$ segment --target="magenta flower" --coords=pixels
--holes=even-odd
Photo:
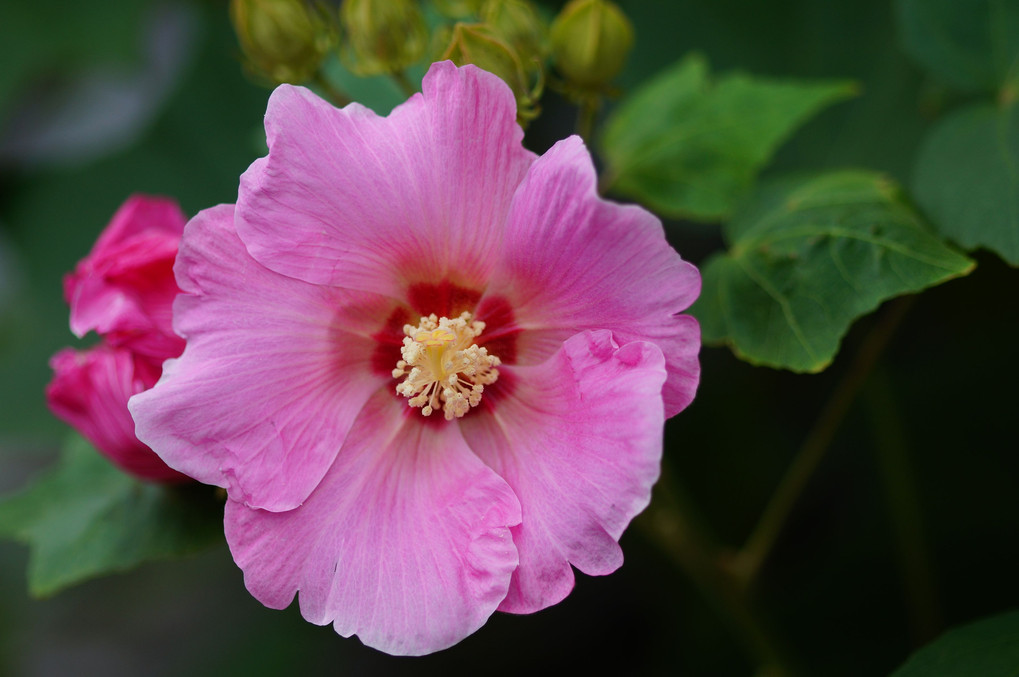
[[[690,403],[698,381],[699,330],[695,319],[681,313],[699,294],[700,274],[667,245],[659,220],[642,209],[600,200],[592,161],[579,138],[566,139],[538,158],[522,148],[512,92],[494,75],[445,62],[431,66],[422,91],[383,119],[355,103],[339,111],[300,87],[280,86],[271,97],[265,120],[270,151],[242,176],[237,203],[201,211],[187,226],[175,271],[183,294],[175,307],[175,327],[188,341],[181,359],[168,362],[158,385],[130,401],[139,434],[172,468],[228,490],[225,535],[250,592],[268,607],[285,608],[298,595],[303,617],[392,654],[422,654],[450,646],[480,627],[494,611],[533,612],[563,600],[575,583],[571,566],[593,575],[610,573],[623,562],[618,539],[631,518],[646,506],[659,471],[663,421]]]
[[[173,275],[173,265],[186,219],[179,206],[172,200],[160,197],[136,195],[125,201],[98,239],[92,250],[64,280],[64,295],[71,309],[70,329],[80,338],[93,329],[111,344],[130,348],[135,353],[151,357],[158,361],[180,355],[185,343],[174,333],[171,322],[172,302],[179,291]]]
[[[47,402],[55,415],[78,430],[100,451],[124,471],[139,478],[154,481],[184,481],[189,478],[167,467],[164,462],[135,436],[134,423],[127,409],[129,397],[152,387],[160,376],[159,365],[124,348],[102,345],[86,351],[65,348],[52,357],[49,363],[55,375],[46,389]]]
[[[171,329],[172,300],[178,292],[172,268],[186,220],[178,205],[170,199],[138,195],[128,199],[117,211],[89,254],[64,281],[65,297],[71,308],[71,330],[80,337],[95,329],[103,338],[102,345],[82,352],[68,348],[56,353],[49,363],[55,375],[46,389],[47,402],[55,415],[80,431],[100,451],[129,474],[151,481],[180,481],[189,479],[170,468],[134,435],[134,423],[127,408],[128,398],[153,386],[159,377],[162,360],[180,355],[185,343]]]

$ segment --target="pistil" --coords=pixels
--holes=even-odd
[[[423,415],[428,416],[441,407],[447,420],[461,417],[480,403],[485,386],[494,383],[498,377],[499,359],[474,341],[484,331],[485,323],[472,320],[470,312],[464,312],[459,317],[451,319],[434,315],[422,317],[418,325],[405,325],[401,358],[392,373],[394,378],[405,378],[396,388],[397,393],[408,398],[410,406],[421,407]]]

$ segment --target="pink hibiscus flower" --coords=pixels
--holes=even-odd
[[[175,270],[184,293],[175,305],[175,325],[188,344],[153,389],[130,400],[139,435],[175,469],[228,490],[226,537],[249,591],[268,607],[285,608],[297,593],[304,618],[393,654],[422,654],[450,646],[479,628],[495,610],[529,613],[561,601],[574,586],[573,566],[588,574],[609,574],[623,562],[618,540],[631,518],[646,506],[659,471],[663,421],[691,402],[699,378],[697,322],[682,313],[699,294],[700,274],[667,245],[659,220],[641,208],[600,200],[590,155],[576,136],[559,143],[539,158],[522,148],[513,95],[497,76],[446,62],[431,66],[422,91],[384,118],[355,103],[338,111],[302,87],[280,86],[271,97],[265,120],[270,151],[242,176],[237,203],[201,211],[187,226]]]
[[[149,481],[185,481],[190,479],[171,469],[134,435],[134,423],[127,408],[128,398],[153,386],[159,377],[162,360],[180,355],[185,342],[173,333],[171,322],[172,301],[178,292],[172,268],[186,220],[177,203],[165,198],[134,195],[121,206],[88,254],[64,280],[65,297],[71,308],[70,329],[80,337],[93,329],[103,337],[103,344],[85,351],[62,349],[49,361],[55,375],[46,389],[47,402],[55,415],[80,431],[101,452],[128,473]]]

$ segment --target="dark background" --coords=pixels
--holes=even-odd
[[[790,519],[756,589],[755,605],[783,651],[804,675],[885,675],[943,629],[1019,606],[1016,541],[1019,533],[1019,461],[1015,436],[1019,275],[991,253],[979,252],[975,272],[919,296],[850,411]],[[43,397],[49,355],[73,342],[59,280],[84,255],[121,202],[134,191],[174,196],[188,214],[236,197],[237,177],[263,150],[260,122],[268,93],[243,75],[225,3],[110,0],[67,8],[14,0],[0,6],[0,435],[0,493],[15,489],[52,462],[67,428],[49,415]],[[622,539],[627,562],[607,578],[578,577],[577,589],[562,604],[531,616],[496,615],[479,632],[449,650],[420,659],[392,658],[302,621],[296,608],[271,612],[249,597],[224,545],[183,560],[154,563],[37,601],[25,593],[26,547],[0,542],[0,675],[102,674],[107,675],[267,675],[308,671],[359,675],[553,672],[591,669],[622,674],[746,675],[755,673],[754,659],[720,608],[702,594],[638,521]],[[782,148],[768,172],[853,166],[884,170],[908,186],[916,150],[927,128],[955,101],[902,53],[891,2],[880,0],[681,0],[620,2],[636,25],[637,45],[618,84],[627,90],[692,50],[702,51],[718,71],[737,69],[768,76],[854,78],[863,94],[821,114]],[[857,322],[833,365],[821,375],[799,375],[748,366],[720,347],[704,348],[702,386],[693,405],[666,426],[666,454],[671,492],[684,496],[693,519],[723,545],[740,545],[877,317]],[[527,139],[538,152],[573,130],[574,110],[552,93]],[[722,245],[717,226],[666,223],[670,239],[684,257],[697,263]]]

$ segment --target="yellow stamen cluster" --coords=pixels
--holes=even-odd
[[[484,331],[485,323],[472,321],[470,312],[464,312],[457,319],[439,318],[434,314],[422,318],[417,326],[405,325],[401,359],[392,373],[394,378],[406,377],[396,388],[397,393],[408,398],[411,406],[422,408],[422,414],[428,416],[441,407],[447,420],[461,417],[480,402],[485,385],[493,384],[498,378],[499,357],[488,354],[487,349],[476,344],[475,339]]]

